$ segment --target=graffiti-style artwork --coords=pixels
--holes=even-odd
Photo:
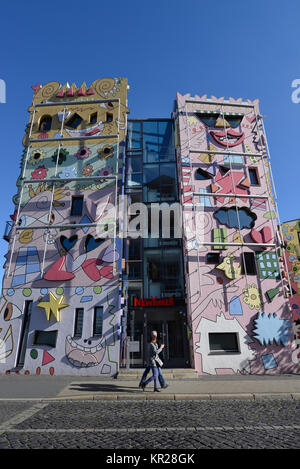
[[[184,212],[184,247],[186,251],[188,294],[188,319],[192,325],[189,344],[194,353],[195,367],[199,374],[254,373],[281,373],[296,372],[295,345],[290,332],[290,313],[284,287],[284,266],[280,257],[274,200],[270,183],[268,150],[265,144],[264,130],[257,100],[229,99],[177,93],[177,111],[176,115],[178,179],[181,186],[180,196]],[[204,214],[209,231],[203,230],[201,224],[195,223],[198,213]],[[298,278],[297,259],[292,257],[296,291]],[[297,256],[291,238],[290,256]],[[201,273],[205,267],[209,283]],[[192,231],[195,226],[199,227],[199,234]],[[290,231],[286,227],[286,236],[290,237]]]
[[[6,258],[0,314],[0,372],[17,370],[29,374],[75,374],[84,369],[83,374],[99,375],[103,372],[117,373],[120,344],[116,325],[121,322],[119,279],[122,255],[122,243],[116,237],[116,220],[121,216],[118,212],[118,198],[123,169],[122,158],[125,143],[127,115],[127,80],[122,78],[103,78],[95,81],[88,86],[84,83],[80,86],[52,82],[34,87],[33,103],[29,109],[30,119],[23,142],[24,150],[21,158],[20,175],[17,181],[17,194],[12,198],[15,205],[11,218],[14,224],[10,233],[9,251]],[[79,308],[82,312],[82,322],[76,324]],[[112,325],[111,308],[110,303],[115,304]]]

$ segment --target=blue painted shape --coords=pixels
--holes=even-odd
[[[230,300],[229,309],[229,314],[232,315],[243,315],[243,312],[241,302],[239,298],[240,297],[235,296]]]
[[[15,290],[13,289],[8,289],[7,292],[8,297],[9,296],[13,296],[15,292]]]
[[[13,287],[14,286],[23,285],[27,282],[25,282],[26,278],[25,274],[21,274],[23,275],[15,275],[13,278],[11,286]]]
[[[256,214],[245,207],[237,208],[238,212],[239,220],[237,216],[237,212],[235,207],[228,208],[222,208],[218,210],[214,213],[214,217],[222,224],[226,225],[230,228],[239,228],[239,222],[240,224],[240,229],[253,228],[255,224],[255,221],[257,218]]]
[[[267,315],[264,313],[258,313],[258,317],[254,320],[255,328],[253,331],[255,337],[260,343],[262,345],[266,346],[275,342],[278,345],[282,344],[285,347],[291,338],[291,332],[292,324],[287,320],[283,320],[279,319],[276,313],[271,314]]]
[[[40,265],[38,264],[27,264],[26,269],[26,274],[35,273],[40,271]]]
[[[204,196],[206,197],[201,197],[200,195],[199,200],[199,204],[200,206],[211,207],[211,204],[210,197]],[[199,191],[201,193],[205,193],[209,192],[209,190],[205,188],[200,188]]]
[[[84,288],[82,287],[76,287],[75,292],[75,294],[80,295],[84,292]]]
[[[64,249],[68,252],[76,243],[78,239],[78,236],[76,235],[71,236],[70,238],[66,238],[66,237],[62,235],[60,238],[60,241]]]
[[[92,222],[87,215],[84,215],[80,221],[80,224],[91,224]],[[82,230],[85,234],[89,229],[89,227],[82,227]]]
[[[260,358],[262,358],[262,360],[264,367],[266,370],[271,369],[277,368],[277,366],[278,366],[273,354],[271,353],[269,354],[264,355]]]
[[[41,294],[44,295],[48,294],[48,288],[41,288],[40,291]]]
[[[88,302],[93,300],[93,296],[83,296],[80,300],[81,303]]]

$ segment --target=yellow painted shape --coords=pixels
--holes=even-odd
[[[237,264],[233,255],[232,254],[228,254],[223,260],[223,262],[216,267],[219,271],[220,270],[224,271],[225,276],[230,280],[235,279],[241,274],[241,267],[237,265]]]
[[[38,303],[38,306],[45,309],[46,317],[49,322],[51,313],[52,312],[58,322],[61,318],[60,315],[60,310],[67,307],[68,305],[64,303],[64,297],[62,296],[58,298],[57,299],[51,291],[49,294],[49,301],[47,302],[42,302]]]

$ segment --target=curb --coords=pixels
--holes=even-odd
[[[300,393],[247,393],[225,394],[156,394],[148,392],[150,393],[137,394],[121,393],[123,394],[114,393],[97,395],[93,394],[53,397],[11,398],[0,398],[0,401],[56,401],[90,400],[117,401],[156,401],[167,400],[169,401],[208,400],[261,400],[265,399],[270,400],[274,399],[289,400],[300,400]]]

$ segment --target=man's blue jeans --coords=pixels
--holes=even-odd
[[[162,374],[161,370],[162,369],[158,367],[154,367],[152,368],[156,368],[157,372],[157,377],[162,388],[165,386],[165,381]],[[146,378],[152,367],[150,366],[147,366],[144,372],[139,384],[148,384],[150,381],[146,382],[146,379]],[[154,379],[153,375],[150,379],[152,381]],[[157,386],[154,387],[158,387],[158,383],[157,382]]]

